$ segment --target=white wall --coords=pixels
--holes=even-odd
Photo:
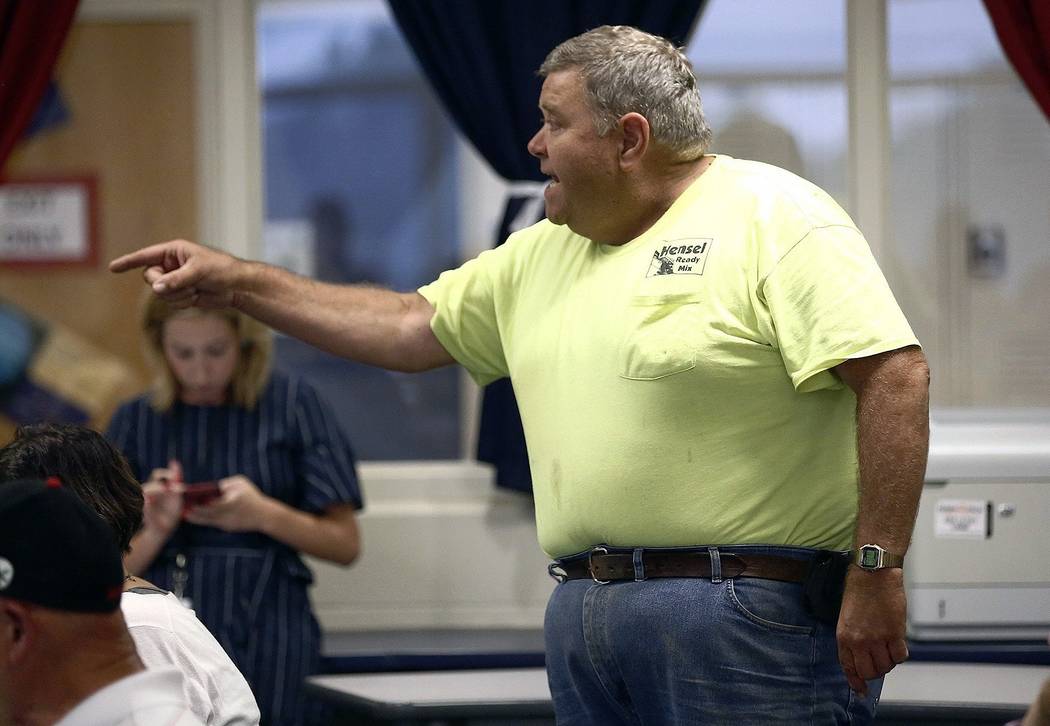
[[[363,553],[349,569],[309,560],[317,578],[312,598],[324,631],[443,627],[541,628],[546,600],[554,584],[546,573],[547,559],[537,544],[531,497],[495,489],[490,467],[472,462],[418,462],[414,463],[364,463],[358,468],[367,506],[361,516]]]

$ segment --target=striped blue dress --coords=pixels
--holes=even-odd
[[[240,474],[252,480],[263,493],[309,513],[322,513],[331,505],[346,503],[362,508],[353,453],[329,408],[306,382],[274,372],[254,411],[232,406],[202,407],[176,403],[168,413],[158,414],[144,397],[123,404],[113,417],[106,435],[127,457],[140,482],[175,458],[182,463],[185,483],[203,482]],[[321,634],[306,591],[314,578],[296,551],[260,533],[231,533],[183,522],[143,576],[162,588],[176,590],[177,556],[183,555],[184,592],[198,615],[235,661],[254,691],[265,724],[293,725],[315,721],[317,705],[304,702],[302,684],[305,677],[318,671]]]

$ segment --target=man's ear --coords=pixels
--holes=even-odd
[[[31,612],[31,608],[20,602],[10,599],[0,598],[0,652],[6,653],[7,665],[14,665],[23,660],[29,652],[29,648],[36,635],[36,624]]]
[[[636,112],[630,112],[621,117],[618,122],[621,132],[620,165],[625,170],[637,166],[644,157],[648,149],[650,141],[650,127],[647,119],[642,115]]]

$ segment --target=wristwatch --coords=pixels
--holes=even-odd
[[[866,544],[850,553],[850,562],[865,570],[870,571],[891,568],[898,568],[903,567],[904,555],[890,553],[880,546],[875,544]]]

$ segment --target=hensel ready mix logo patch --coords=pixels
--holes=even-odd
[[[653,256],[646,277],[681,274],[702,275],[708,253],[713,242],[712,238],[686,238],[666,242],[659,245]]]

